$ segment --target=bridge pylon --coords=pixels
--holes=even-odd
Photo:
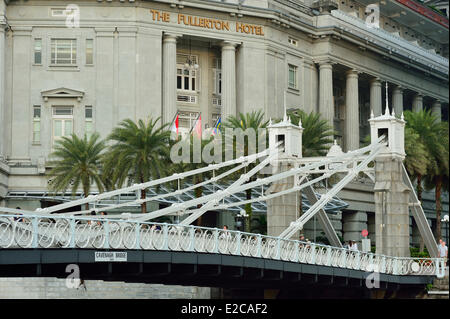
[[[389,108],[387,107],[384,115],[373,117],[373,112],[369,120],[371,128],[371,139],[372,141],[384,135],[387,143],[375,159],[375,184],[374,189],[375,211],[376,243],[376,253],[381,254],[402,257],[406,257],[410,256],[410,235],[409,208],[410,188],[403,182],[402,169],[405,156],[404,143],[404,134],[405,122],[402,114],[401,119],[395,116],[394,111],[389,115]]]
[[[302,158],[302,135],[303,129],[300,122],[298,126],[291,123],[290,118],[285,115],[282,121],[274,124],[270,122],[268,127],[269,141],[269,147],[279,142],[283,142],[282,149],[282,153],[275,159],[271,163],[272,173],[275,174],[287,171],[296,167],[297,159]],[[299,218],[299,211],[300,191],[276,197],[267,201],[267,227],[268,235],[273,236],[278,236],[293,222]],[[291,176],[277,181],[272,184],[266,192],[266,194],[271,194],[280,192],[295,187],[296,176]]]

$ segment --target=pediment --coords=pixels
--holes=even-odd
[[[62,87],[60,88],[42,91],[41,94],[45,101],[47,101],[49,97],[50,98],[77,98],[79,102],[82,98],[83,98],[85,93],[82,91]]]

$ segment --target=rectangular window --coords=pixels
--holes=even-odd
[[[298,85],[297,87],[297,66],[296,66],[289,64],[288,73],[288,87],[293,89],[297,89]]]
[[[73,107],[69,106],[54,106],[53,109],[53,143],[54,143],[64,136],[70,136],[73,132]]]
[[[33,144],[40,144],[41,140],[40,139],[40,134],[41,114],[41,106],[39,106],[35,105],[34,107],[33,105],[33,138],[32,140]]]
[[[93,39],[86,39],[86,64],[91,65],[93,64]]]
[[[216,95],[221,95],[222,91],[222,81],[221,58],[214,58],[213,61],[212,65],[213,77],[213,93]]]
[[[42,64],[42,39],[35,39],[34,44],[34,64]]]
[[[85,133],[88,139],[90,138],[93,132],[93,113],[92,106],[86,106],[85,109]]]
[[[177,57],[177,90],[189,91],[193,92],[197,91],[197,86],[199,67],[197,63],[197,57],[193,56],[178,54]],[[191,64],[187,63],[190,62]]]
[[[51,65],[76,65],[76,39],[51,39]]]
[[[177,89],[187,91],[191,91],[195,92],[196,91],[197,71],[195,70],[188,69],[183,67],[183,68],[178,67],[177,70]]]

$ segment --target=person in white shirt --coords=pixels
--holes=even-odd
[[[357,251],[358,251],[358,247],[356,242],[355,241],[351,241],[350,250]]]
[[[448,247],[447,247],[445,242],[441,240],[440,239],[440,244],[438,248],[439,248],[439,256],[440,258],[444,258],[444,265],[446,268],[446,264],[448,255]]]

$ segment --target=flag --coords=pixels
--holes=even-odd
[[[196,137],[201,138],[202,136],[201,118],[201,115],[200,114],[193,129],[193,133]]]
[[[217,135],[215,134],[220,133],[221,125],[221,117],[219,117],[219,119],[217,121],[213,131],[213,135]]]
[[[178,113],[177,113],[173,123],[171,131],[178,137],[179,129],[179,117]]]

